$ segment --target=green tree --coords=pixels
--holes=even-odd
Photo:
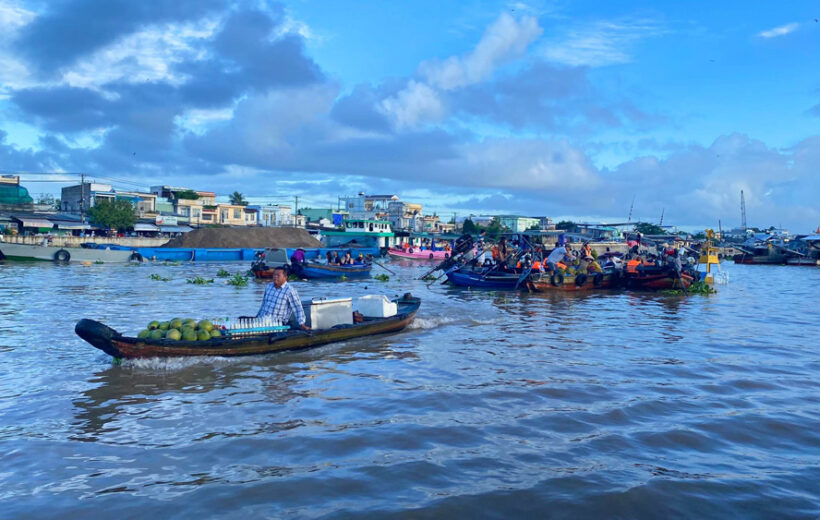
[[[562,230],[570,232],[574,232],[577,231],[577,226],[574,222],[570,221],[559,221],[556,225],[556,230]]]
[[[132,203],[125,199],[121,199],[107,200],[103,199],[96,202],[94,206],[89,209],[88,213],[92,222],[103,227],[122,231],[133,228],[137,221],[137,217],[135,209]]]
[[[479,229],[471,219],[472,218],[466,218],[463,224],[462,233],[475,234],[479,232]]]
[[[199,200],[199,195],[193,190],[188,189],[181,191],[175,193],[175,198],[179,200],[179,199],[192,200]]]
[[[486,228],[486,233],[489,238],[497,238],[502,231],[502,226],[499,217],[495,216],[497,217],[493,217],[490,223]]]
[[[230,196],[230,203],[234,205],[239,205],[246,206],[248,203],[241,192],[235,191]]]
[[[634,230],[644,235],[662,235],[667,233],[664,229],[656,225],[650,223],[644,222],[639,222],[635,224]]]

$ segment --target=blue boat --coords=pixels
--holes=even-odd
[[[309,279],[322,279],[346,277],[347,278],[365,278],[370,276],[370,272],[372,268],[372,264],[346,265],[331,265],[308,262],[301,264],[293,264],[292,267],[294,273],[298,276]]]
[[[446,273],[448,280],[452,285],[461,287],[491,289],[516,290],[520,275],[519,273],[500,272],[487,270],[475,271],[464,269],[457,269]]]

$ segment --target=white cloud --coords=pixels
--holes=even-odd
[[[771,38],[783,36],[787,35],[793,32],[799,28],[799,23],[790,23],[785,25],[780,26],[760,32],[757,36],[764,38]]]
[[[0,33],[0,84],[3,91],[9,88],[19,88],[27,83],[29,75],[27,68],[17,57],[16,53],[10,53],[6,50],[9,43],[14,39],[18,30],[35,18],[36,14],[13,3],[0,3],[0,25],[3,29]]]
[[[411,129],[430,121],[437,121],[444,116],[444,107],[436,91],[426,84],[411,80],[404,89],[392,96],[383,100],[378,108],[385,114],[391,117],[397,129]]]
[[[474,50],[464,57],[452,56],[443,61],[427,61],[420,65],[419,72],[432,85],[445,90],[450,90],[477,83],[491,76],[497,67],[523,55],[527,47],[541,35],[542,31],[534,17],[526,16],[517,21],[507,13],[503,13],[486,31]]]
[[[178,85],[184,82],[185,78],[172,73],[171,69],[173,64],[194,58],[203,58],[202,49],[198,48],[199,42],[211,35],[218,28],[219,18],[199,20],[195,23],[152,26],[127,36],[81,60],[64,72],[62,80],[67,84],[76,87],[95,88],[104,83],[119,80],[130,82],[166,81],[171,84]]]
[[[551,61],[573,66],[603,66],[631,62],[631,56],[629,52],[634,44],[643,39],[664,34],[665,30],[652,20],[621,20],[619,21],[597,21],[590,26],[570,28],[561,36],[545,45],[543,52],[544,56]]]

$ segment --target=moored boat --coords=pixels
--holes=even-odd
[[[298,276],[309,279],[318,279],[339,278],[343,277],[350,278],[365,278],[369,276],[372,268],[371,264],[334,265],[332,264],[322,264],[309,262],[297,263],[291,265],[292,271]],[[267,276],[262,276],[256,275],[262,278]]]
[[[16,244],[1,242],[0,247],[0,258],[11,260],[34,261],[51,261],[61,263],[75,262],[106,263],[126,263],[130,261],[143,261],[142,256],[138,253],[128,250],[78,248],[20,244]]]
[[[619,284],[620,276],[620,272],[613,268],[609,268],[600,273],[578,274],[544,273],[533,274],[526,283],[526,287],[531,290],[539,292],[556,291],[569,291],[567,292],[598,290],[616,288]]]
[[[407,249],[402,249],[392,248],[388,249],[388,253],[391,257],[415,260],[430,261],[442,261],[450,257],[450,252],[443,250],[417,249],[412,247]]]
[[[624,286],[628,289],[668,290],[673,289],[688,289],[695,280],[695,276],[688,272],[683,272],[679,273],[671,266],[665,265],[661,266],[643,265],[633,272],[625,271],[621,279]]]
[[[450,283],[455,286],[472,288],[517,290],[521,273],[496,271],[490,268],[479,271],[475,271],[465,268],[455,270],[451,270],[446,273],[447,278]]]
[[[223,336],[204,341],[188,341],[142,338],[126,336],[100,322],[89,319],[82,319],[75,325],[75,332],[93,346],[116,358],[137,358],[191,356],[236,356],[257,355],[289,350],[303,349],[351,339],[401,331],[412,321],[422,301],[409,294],[395,300],[396,314],[389,317],[369,317],[365,315],[361,322],[347,325],[338,325],[328,329],[306,331],[299,329],[237,337]],[[309,307],[312,302],[303,302],[309,326],[311,313]]]

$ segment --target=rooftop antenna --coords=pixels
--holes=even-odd
[[[744,233],[746,232],[747,228],[746,210],[745,203],[744,193],[742,189],[741,192],[741,215],[742,217],[741,228]]]

